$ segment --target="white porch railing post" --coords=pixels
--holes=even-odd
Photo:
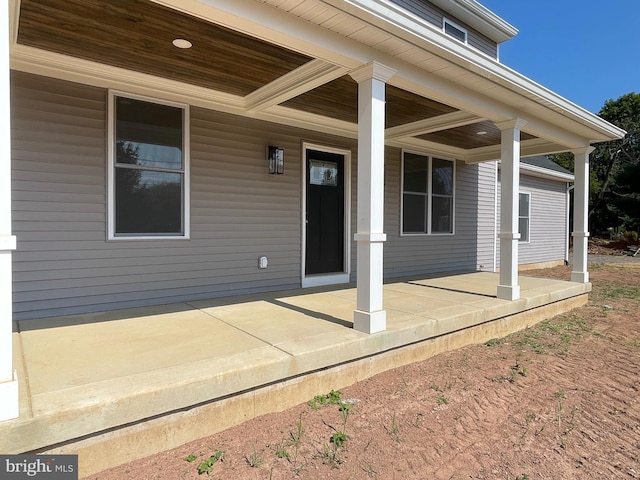
[[[386,330],[386,312],[383,308],[383,243],[386,239],[386,235],[383,231],[384,191],[384,146],[385,124],[385,91],[386,83],[396,71],[376,62],[372,62],[350,74],[358,83],[358,154],[357,231],[354,238],[357,243],[357,302],[354,314],[354,329],[367,333],[375,333]]]
[[[500,244],[500,263],[499,284],[497,288],[497,297],[506,300],[516,300],[520,298],[520,287],[518,283],[518,242],[520,238],[518,217],[519,213],[519,197],[520,129],[527,123],[521,119],[513,119],[508,121],[495,124],[501,131],[501,176]]]
[[[10,135],[10,107],[9,12],[6,4],[0,10],[0,89],[1,93],[0,98],[0,421],[16,418],[19,414],[18,393],[18,385],[13,365],[12,330],[12,252],[16,247],[16,239],[11,233],[11,158]]]
[[[586,283],[590,280],[587,265],[587,252],[589,232],[588,227],[589,175],[589,155],[595,148],[588,146],[580,149],[573,150],[574,158],[574,173],[575,177],[574,190],[574,222],[572,235],[574,240],[573,249],[573,264],[571,276],[571,280],[575,282]]]

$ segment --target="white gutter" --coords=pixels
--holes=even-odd
[[[524,173],[531,176],[566,182],[573,182],[575,179],[574,175],[566,173],[556,171],[542,167],[527,164],[521,161],[520,164],[520,169],[525,171]]]

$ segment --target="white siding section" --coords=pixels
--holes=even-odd
[[[191,108],[191,240],[106,241],[106,90],[19,73],[12,76],[13,229],[19,241],[14,260],[14,307],[16,320],[174,302],[300,286],[301,271],[301,139],[352,149],[355,142],[197,108]],[[267,145],[276,145],[285,149],[285,175],[269,175],[266,160]],[[257,269],[260,255],[270,258],[267,270]]]
[[[520,193],[530,193],[531,208],[530,225],[530,243],[522,242],[518,243],[519,257],[519,264],[530,264],[565,260],[567,236],[567,206],[566,183],[528,176],[521,174],[520,183]],[[500,246],[498,240],[497,245],[498,256],[497,261],[499,267],[499,250]],[[498,232],[500,218],[498,209]]]

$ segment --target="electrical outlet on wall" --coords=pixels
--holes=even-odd
[[[260,256],[258,260],[258,267],[261,269],[266,269],[268,265],[268,260],[266,256]]]

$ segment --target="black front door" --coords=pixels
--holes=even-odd
[[[344,155],[307,149],[306,154],[307,175],[306,180],[306,248],[305,275],[344,272],[344,166],[345,159]]]

